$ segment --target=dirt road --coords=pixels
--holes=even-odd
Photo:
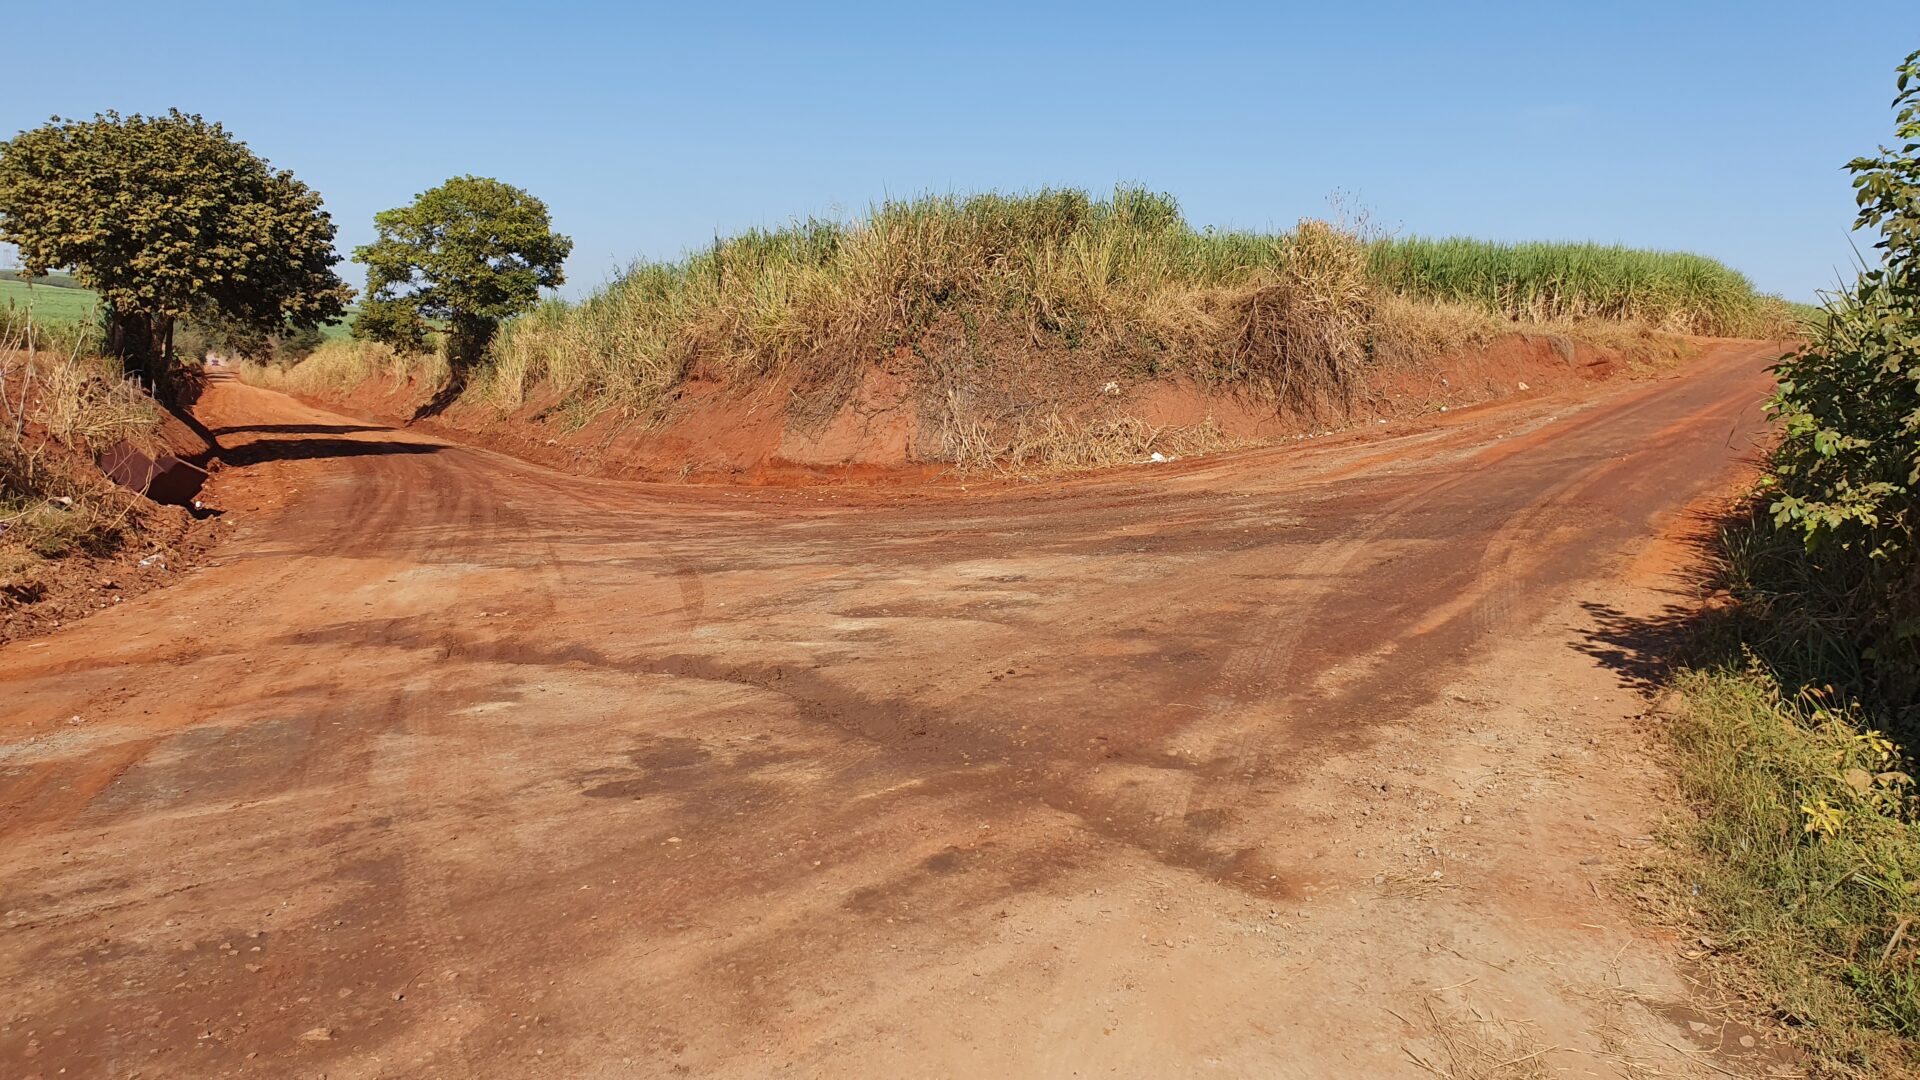
[[[1358,1076],[1427,1075],[1417,1061],[1463,1075],[1620,1075],[1633,1062],[1686,1076],[1702,1049],[1672,945],[1633,925],[1608,876],[1644,844],[1664,783],[1634,733],[1635,615],[1658,610],[1655,538],[1692,499],[1728,485],[1763,425],[1766,347],[1722,344],[1676,376],[1612,387],[1601,401],[1536,400],[1452,416],[1419,432],[1333,439],[1047,485],[899,492],[648,487],[579,479],[320,411],[233,381],[216,385],[202,413],[235,454],[213,491],[238,526],[212,566],[49,638],[0,649],[0,1075],[13,1076]]]

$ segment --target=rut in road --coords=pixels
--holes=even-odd
[[[239,453],[216,494],[242,523],[217,566],[48,640],[5,648],[0,966],[16,990],[0,1064],[84,1074],[223,1075],[262,1067],[356,1075],[760,1074],[774,1063],[838,1075],[1183,1071],[1197,1061],[1293,1075],[1406,1072],[1405,1032],[1382,1005],[1411,988],[1446,985],[1472,947],[1512,954],[1470,974],[1570,1046],[1604,1028],[1615,1046],[1654,1047],[1649,1010],[1588,1002],[1610,956],[1659,994],[1685,993],[1664,954],[1631,931],[1588,949],[1580,927],[1622,920],[1574,868],[1596,835],[1573,810],[1640,831],[1653,771],[1620,756],[1597,786],[1556,765],[1561,742],[1611,753],[1598,712],[1632,708],[1617,680],[1543,625],[1619,576],[1627,558],[1695,498],[1727,485],[1764,429],[1765,346],[1719,345],[1679,376],[1621,387],[1595,403],[1549,398],[1454,416],[1413,434],[1287,447],[1028,487],[739,491],[585,481],[405,432],[356,423],[229,381],[207,395],[207,421]]]

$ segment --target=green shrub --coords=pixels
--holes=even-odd
[[[1690,708],[1671,715],[1683,784],[1697,817],[1683,833],[1687,889],[1678,898],[1710,927],[1713,943],[1743,959],[1757,989],[1817,1052],[1820,1071],[1879,1077],[1920,1064],[1920,829],[1907,762],[1920,737],[1914,701],[1917,683],[1915,493],[1920,473],[1920,332],[1914,240],[1920,236],[1920,64],[1918,51],[1901,67],[1896,102],[1903,149],[1851,162],[1861,207],[1858,225],[1879,230],[1881,259],[1809,329],[1811,341],[1781,364],[1773,406],[1785,423],[1763,500],[1722,535],[1720,577],[1736,604],[1711,617],[1698,642],[1708,659],[1676,681]]]
[[[1898,78],[1896,148],[1850,162],[1860,209],[1856,228],[1877,230],[1880,265],[1864,269],[1853,289],[1835,300],[1809,344],[1779,365],[1779,389],[1772,406],[1783,421],[1783,439],[1774,460],[1772,512],[1775,523],[1804,543],[1804,566],[1795,572],[1818,586],[1803,593],[1809,605],[1839,617],[1835,632],[1855,642],[1872,689],[1904,716],[1913,710],[1920,685],[1920,548],[1916,548],[1916,499],[1920,486],[1920,51],[1903,63]]]

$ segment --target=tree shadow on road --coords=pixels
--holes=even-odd
[[[392,430],[384,426],[372,425],[276,424],[259,424],[255,425],[235,425],[211,429],[217,435],[248,433],[275,434],[344,434]]]
[[[431,443],[323,438],[303,439],[262,439],[226,450],[221,458],[229,467],[246,467],[270,461],[373,456],[432,454],[445,448]]]
[[[1594,658],[1617,675],[1624,685],[1649,693],[1663,687],[1674,670],[1698,656],[1703,620],[1709,616],[1694,605],[1670,604],[1650,616],[1634,616],[1606,603],[1584,602],[1580,605],[1593,622],[1574,649]]]
[[[456,371],[449,379],[447,383],[427,401],[421,404],[409,418],[409,424],[438,415],[447,409],[463,392],[467,383],[466,375]]]
[[[1734,646],[1728,630],[1727,583],[1720,545],[1724,530],[1738,520],[1739,509],[1719,508],[1689,511],[1683,524],[1662,543],[1677,547],[1680,553],[1660,592],[1671,599],[1651,613],[1635,614],[1604,602],[1584,601],[1580,605],[1591,621],[1575,648],[1616,673],[1624,685],[1647,693],[1663,689],[1677,669],[1723,661]]]

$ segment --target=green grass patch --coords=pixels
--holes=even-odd
[[[52,327],[90,326],[99,320],[98,300],[92,292],[84,289],[55,285],[32,285],[14,279],[0,279],[0,313],[0,317],[11,321],[23,321],[30,303],[36,322]]]
[[[320,328],[325,341],[347,341],[351,336],[353,322],[358,313],[358,305],[351,305],[346,308],[345,316],[341,321],[325,324]]]
[[[69,277],[56,275],[47,280],[37,281],[31,288],[11,272],[0,271],[0,336],[12,327],[16,335],[24,324],[28,304],[32,304],[35,322],[58,334],[95,328],[100,320],[98,298],[92,291],[80,286]],[[325,340],[335,341],[348,339],[357,307],[350,306],[343,321],[324,325],[321,330]]]
[[[1758,659],[1683,673],[1675,683],[1684,705],[1667,712],[1684,792],[1697,817],[1677,837],[1682,858],[1672,878],[1672,898],[1725,960],[1715,967],[1843,1075],[1882,1076],[1920,1065],[1913,1041],[1920,1031],[1920,827],[1914,817],[1913,786],[1900,752],[1860,709],[1824,689],[1789,691]]]

